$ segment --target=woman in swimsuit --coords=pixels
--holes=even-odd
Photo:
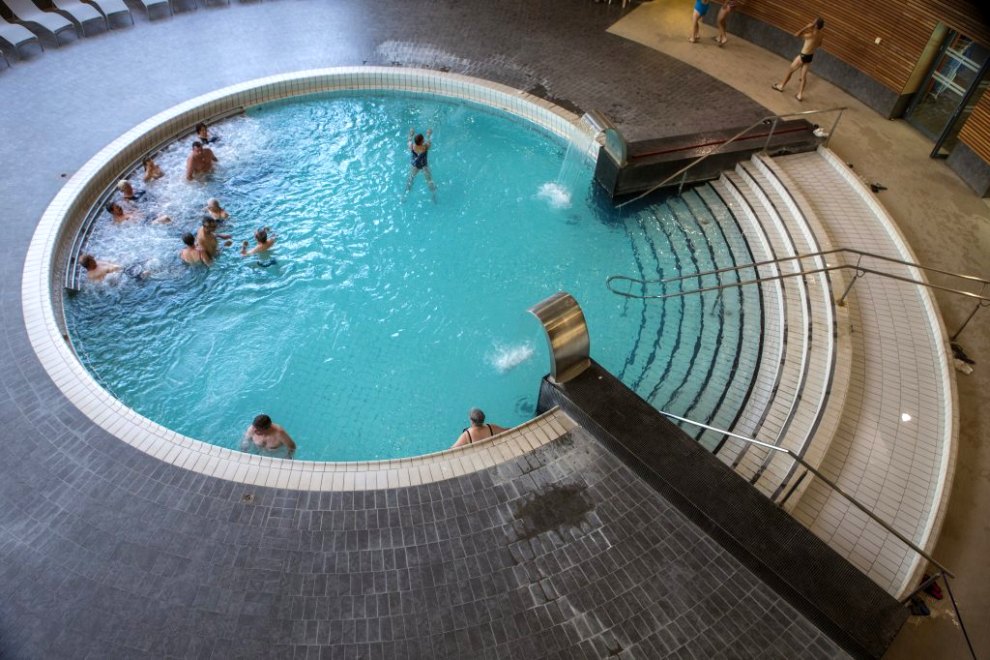
[[[485,413],[477,408],[472,408],[469,412],[470,426],[465,428],[451,448],[455,448],[481,441],[486,440],[509,429],[493,424],[485,424]]]
[[[411,188],[414,178],[422,171],[432,194],[434,202],[436,201],[436,187],[433,181],[428,162],[428,152],[431,146],[430,137],[432,133],[432,129],[427,129],[425,139],[423,134],[415,134],[414,129],[410,129],[408,147],[409,145],[411,160],[411,168],[405,191],[407,195]]]
[[[688,41],[692,43],[696,43],[699,37],[700,21],[707,12],[709,7],[709,0],[695,0],[695,2],[692,19],[692,34]]]

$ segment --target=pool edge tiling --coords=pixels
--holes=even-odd
[[[400,487],[428,483],[483,469],[527,452],[566,433],[575,424],[564,414],[554,410],[526,423],[481,446],[393,460],[343,463],[286,460],[241,453],[183,436],[136,413],[103,389],[79,362],[62,332],[55,305],[73,237],[82,229],[91,208],[105,189],[147,153],[189,132],[197,122],[211,120],[250,106],[302,95],[341,90],[409,91],[462,99],[500,110],[541,127],[592,154],[597,147],[593,133],[577,116],[545,100],[507,86],[462,75],[424,70],[381,67],[343,67],[311,70],[266,77],[229,86],[173,106],[136,126],[98,152],[68,180],[44,212],[29,246],[22,275],[22,307],[28,338],[41,364],[63,394],[93,422],[126,443],[169,464],[203,474],[253,485],[304,490],[357,490]]]

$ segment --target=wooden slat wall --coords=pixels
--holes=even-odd
[[[963,126],[959,134],[959,139],[978,155],[986,162],[990,163],[990,93],[984,93],[977,103],[972,113]]]
[[[980,10],[966,0],[814,0],[799,4],[789,0],[750,0],[740,7],[741,11],[759,20],[789,32],[794,32],[818,16],[824,17],[826,24],[823,50],[861,71],[889,89],[899,94],[903,92],[938,22],[942,22],[990,47],[990,31]],[[795,38],[795,55],[801,43]],[[877,37],[881,38],[880,46],[874,43]]]

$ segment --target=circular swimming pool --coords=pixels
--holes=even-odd
[[[192,138],[180,140],[158,155],[167,177],[145,185],[146,195],[133,206],[136,220],[115,225],[105,214],[96,220],[84,250],[125,267],[125,273],[85,287],[65,302],[66,321],[75,351],[97,380],[131,409],[182,434],[228,448],[237,448],[245,427],[261,411],[286,427],[299,445],[297,458],[316,460],[366,460],[409,456],[448,448],[465,424],[468,407],[482,406],[494,422],[511,427],[533,416],[539,381],[549,365],[541,327],[525,310],[554,291],[568,290],[582,302],[594,340],[593,355],[608,368],[618,369],[630,352],[640,317],[624,313],[629,304],[602,286],[607,275],[629,272],[636,264],[626,227],[593,192],[590,164],[545,130],[482,106],[415,94],[377,91],[372,93],[323,94],[249,108],[245,114],[213,125],[218,169],[205,181],[183,181],[183,166]],[[211,268],[185,266],[178,258],[181,233],[196,230],[207,198],[217,197],[231,216],[219,229],[234,239]],[[437,188],[435,200],[421,175],[405,194],[409,171],[408,129],[434,130],[430,162]],[[269,226],[279,239],[274,249],[262,257],[242,257],[236,248],[260,226]],[[163,211],[172,217],[171,225],[149,223]]]

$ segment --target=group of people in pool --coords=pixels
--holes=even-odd
[[[253,451],[267,455],[283,456],[292,459],[298,447],[291,437],[281,425],[274,423],[268,414],[258,414],[244,433],[240,447],[242,451]],[[472,408],[468,414],[470,424],[461,433],[451,448],[456,448],[487,440],[509,429],[496,424],[486,423],[486,415],[480,408]]]
[[[195,233],[185,232],[181,238],[183,245],[178,254],[181,261],[189,265],[211,266],[220,253],[220,238],[226,247],[232,244],[232,235],[217,232],[218,227],[229,219],[229,213],[221,207],[218,199],[212,198],[207,202],[201,222]],[[196,139],[186,160],[185,179],[189,181],[197,180],[210,174],[219,159],[208,145],[219,140],[219,136],[211,136],[207,124],[200,123],[195,126]],[[434,202],[436,201],[436,187],[429,166],[428,158],[431,145],[432,128],[427,130],[425,136],[410,128],[408,146],[410,151],[411,167],[404,194],[410,191],[416,176],[423,174]],[[131,182],[125,179],[117,183],[120,198],[107,204],[106,209],[114,223],[119,224],[144,218],[137,205],[145,194],[145,190],[135,190]],[[122,270],[121,266],[111,262],[98,260],[90,254],[82,254],[77,262],[85,269],[89,281],[101,281],[108,275]],[[277,238],[266,225],[254,231],[255,243],[252,247],[247,239],[242,242],[240,252],[242,256],[259,255],[265,253],[275,245]],[[150,155],[143,160],[143,181],[148,184],[163,177],[165,173]],[[172,223],[171,217],[159,214],[152,222],[160,224]],[[260,265],[272,265],[272,259]]]
[[[231,234],[217,232],[218,227],[229,219],[229,214],[216,198],[210,198],[204,208],[200,225],[194,232],[185,232],[181,238],[183,246],[177,254],[184,264],[210,266],[220,254],[220,239],[227,247],[233,243]],[[208,126],[203,122],[196,125],[196,137],[186,162],[185,178],[190,181],[204,177],[212,172],[215,163],[219,162],[213,151],[205,145],[218,141],[219,137],[210,135]],[[136,190],[131,182],[125,179],[117,183],[119,198],[108,203],[106,209],[115,224],[144,219],[139,203],[147,190]],[[100,281],[110,274],[124,270],[121,266],[112,262],[99,260],[89,254],[82,254],[77,263],[85,269],[89,281]],[[266,225],[254,231],[255,243],[252,247],[247,239],[242,242],[240,252],[241,256],[258,255],[268,251],[275,245],[277,238]],[[143,181],[147,184],[166,176],[161,167],[149,156],[143,160]],[[173,222],[169,216],[162,214],[153,219],[152,223],[167,224]],[[270,261],[263,265],[272,265]]]

